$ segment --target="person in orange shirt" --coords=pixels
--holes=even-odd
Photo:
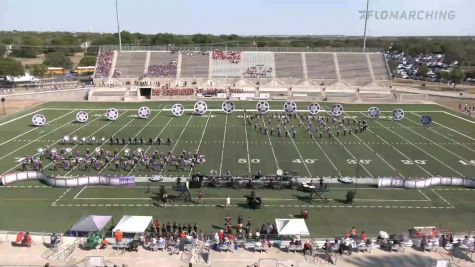
[[[16,237],[16,241],[14,241],[18,244],[20,244],[22,242],[24,235],[24,234],[21,230],[17,235]]]
[[[114,235],[116,242],[121,242],[123,238],[123,233],[119,230],[117,230],[114,234]]]
[[[103,249],[108,248],[106,247],[110,244],[109,243],[106,238],[103,238],[102,242],[101,243],[101,247],[99,248]]]
[[[181,239],[185,238],[186,236],[187,235],[183,232],[181,232],[179,236]]]

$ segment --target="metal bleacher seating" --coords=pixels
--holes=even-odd
[[[144,72],[145,63],[147,52],[118,52],[117,56],[117,60],[115,68],[115,73],[119,73],[114,77],[119,78],[135,78],[143,76]]]
[[[275,70],[273,69],[274,63],[274,57],[273,53],[269,52],[243,52],[242,55],[243,72],[243,76],[249,78],[256,78],[248,72],[254,69],[258,74],[259,78],[272,78]]]
[[[298,79],[303,78],[303,72],[302,53],[274,53],[275,65],[276,78],[290,78],[290,77]]]
[[[338,53],[337,55],[339,67],[340,72],[342,80],[371,80],[369,68],[367,60],[366,55],[362,53]]]
[[[178,56],[177,54],[173,54],[169,52],[151,52],[150,55],[149,68],[152,66],[162,66],[170,64],[172,61],[176,61],[178,60]],[[155,77],[152,72],[147,74],[151,77]],[[176,64],[175,66],[175,73],[176,71]]]
[[[241,63],[233,63],[229,60],[223,59],[213,59],[212,62],[212,77],[222,78],[231,77],[241,77]]]
[[[374,75],[376,80],[389,80],[389,76],[385,60],[384,55],[380,53],[370,53],[369,56],[372,64],[373,70]]]
[[[306,58],[307,70],[309,79],[330,79],[332,80],[337,79],[334,60],[333,53],[305,53]]]
[[[202,55],[199,51],[192,54],[182,53],[181,72],[181,77],[190,78],[208,78],[209,60],[209,54]]]

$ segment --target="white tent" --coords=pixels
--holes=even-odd
[[[277,227],[277,231],[279,235],[293,235],[308,236],[310,235],[304,219],[275,219],[276,227]]]
[[[145,231],[151,222],[152,220],[152,216],[138,216],[124,215],[118,223],[113,230],[113,232],[119,230],[124,233],[141,233],[145,232]]]

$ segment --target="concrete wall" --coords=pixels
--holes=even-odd
[[[69,90],[64,90],[46,91],[26,93],[7,95],[4,96],[8,102],[8,100],[31,100],[54,101],[82,101],[87,100],[88,93],[89,89],[71,89]]]

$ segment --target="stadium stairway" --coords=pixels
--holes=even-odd
[[[337,79],[337,80],[341,80],[341,76],[339,64],[338,59],[336,53],[333,53],[333,56],[335,68]]]
[[[369,71],[372,81],[375,81],[376,80],[375,77],[373,68],[371,60],[369,54],[366,54],[366,60],[368,65]]]

